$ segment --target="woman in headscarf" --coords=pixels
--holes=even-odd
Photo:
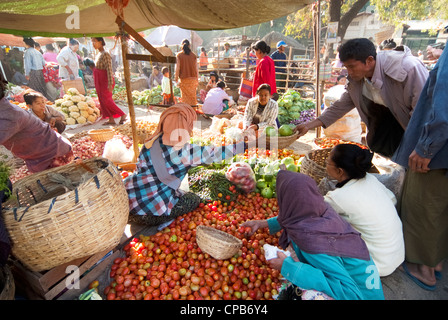
[[[208,164],[230,158],[237,154],[243,153],[248,148],[244,141],[223,147],[201,146],[190,143],[194,123],[197,119],[196,113],[192,107],[184,103],[174,105],[164,111],[161,115],[157,129],[151,137],[147,140],[142,149],[137,164],[137,172],[125,179],[125,185],[128,192],[130,207],[130,219],[141,224],[155,225],[172,220],[178,216],[185,214],[195,209],[200,204],[200,198],[191,192],[183,194],[179,188],[182,181],[191,167],[203,164]]]
[[[384,296],[378,271],[360,234],[351,227],[349,223],[343,220],[324,200],[312,178],[303,174],[280,170],[277,175],[276,191],[279,205],[279,216],[265,220],[256,220],[245,222],[243,226],[251,228],[251,235],[260,228],[268,227],[272,235],[283,229],[278,244],[285,250],[290,244],[299,261],[279,252],[276,258],[268,260],[271,267],[280,271],[283,276],[293,284],[304,290],[315,290],[323,293],[337,300],[383,300]]]
[[[197,105],[197,92],[199,73],[198,69],[197,56],[192,52],[190,48],[190,43],[188,39],[183,40],[181,45],[182,49],[176,56],[177,60],[175,72],[174,80],[179,83],[179,87],[181,91],[181,98],[182,102],[188,104],[192,106]]]

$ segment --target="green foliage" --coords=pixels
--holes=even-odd
[[[8,181],[10,176],[11,170],[10,166],[5,163],[2,161],[0,161],[0,191],[2,191],[6,190],[5,194],[8,196],[10,195],[11,190],[8,189]],[[7,157],[5,156],[4,156],[5,158]]]
[[[440,20],[448,19],[448,10],[446,10],[448,4],[448,0],[432,0],[428,1],[418,0],[404,0],[396,1],[370,0],[369,5],[375,6],[381,20],[385,23],[392,24],[398,26],[402,26],[404,21],[411,20],[423,20],[427,19]],[[293,37],[297,39],[313,39],[312,5],[309,5],[304,8],[294,13],[287,16],[287,22],[284,30],[285,34]],[[322,27],[326,26],[329,20],[329,5],[331,1],[340,1],[338,0],[327,0],[321,2],[321,21]],[[362,0],[347,0],[342,2],[341,13],[341,18],[357,3]],[[440,27],[444,27],[442,24]]]

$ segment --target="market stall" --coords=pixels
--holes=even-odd
[[[122,48],[127,100],[129,107],[130,123],[112,129],[112,136],[105,140],[94,138],[94,132],[85,132],[71,139],[75,154],[81,161],[38,174],[31,174],[24,168],[15,171],[13,178],[17,198],[9,200],[5,207],[7,211],[7,227],[16,244],[13,250],[15,273],[22,285],[32,284],[33,297],[43,299],[77,299],[91,284],[105,299],[119,296],[124,298],[132,288],[132,297],[147,299],[162,297],[229,299],[273,299],[278,292],[280,283],[279,273],[266,266],[263,245],[276,245],[276,237],[258,233],[252,240],[246,237],[244,231],[236,228],[239,223],[248,219],[273,217],[278,210],[275,197],[275,167],[282,163],[288,166],[290,171],[298,171],[302,156],[284,148],[252,149],[231,163],[222,163],[219,174],[226,179],[228,188],[213,195],[203,193],[200,208],[175,221],[170,226],[151,236],[142,236],[137,239],[122,238],[124,226],[127,221],[127,201],[121,180],[126,177],[127,170],[119,167],[104,155],[108,142],[114,140],[121,141],[127,150],[131,149],[134,163],[138,154],[138,143],[154,131],[156,124],[136,122],[131,85],[128,60],[141,60],[174,63],[176,58],[163,56],[122,19],[122,15],[113,9],[115,17],[115,32],[118,25]],[[77,124],[82,124],[91,116],[100,116],[88,98],[73,91],[54,104]],[[235,243],[238,250],[227,258],[221,258],[212,251],[208,252],[203,241],[216,238],[216,234],[200,233],[199,225],[210,226],[231,236],[229,241]],[[234,142],[236,131],[240,122],[238,117],[233,125],[221,126],[215,140],[218,145]],[[67,265],[76,265],[82,272],[77,290],[67,290],[64,269]],[[131,36],[145,47],[152,55],[128,54],[126,36]],[[105,272],[104,266],[110,266],[108,281],[100,286],[91,282]],[[277,131],[270,129],[267,137],[290,136],[292,131],[286,129]],[[114,225],[104,228],[103,216],[113,211],[117,216],[111,219]],[[178,265],[177,275],[160,266],[162,261]],[[43,243],[34,243],[35,251],[31,250],[25,237],[33,233],[32,239],[41,239]],[[201,172],[195,171],[189,183],[194,190],[201,176]],[[244,171],[253,178],[249,181],[242,181],[238,176]],[[296,9],[304,4],[295,2],[287,10]],[[98,220],[92,221],[88,215],[95,215]],[[192,140],[204,138],[203,132]],[[179,284],[170,282],[179,276]],[[46,240],[55,245],[45,247]],[[130,2],[131,9],[135,7],[136,2]],[[102,200],[115,207],[105,206]],[[253,207],[258,211],[256,216],[252,212]],[[72,220],[80,224],[72,227]],[[115,287],[123,284],[123,291]],[[185,258],[183,265],[178,258]],[[214,190],[213,186],[207,186],[208,190]],[[49,223],[55,226],[46,229]],[[228,241],[222,240],[224,246]],[[281,160],[270,160],[276,157]]]

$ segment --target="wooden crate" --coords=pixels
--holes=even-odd
[[[21,291],[29,300],[73,300],[78,298],[78,296],[88,290],[88,286],[93,280],[98,280],[100,284],[98,288],[99,294],[103,297],[103,290],[109,284],[110,280],[109,276],[110,268],[115,258],[123,256],[121,249],[133,238],[141,234],[146,235],[151,235],[157,232],[156,227],[148,227],[133,223],[129,223],[119,243],[116,247],[98,253],[94,255],[78,259],[43,272],[34,272],[28,269],[21,263],[18,260],[10,259],[10,263],[14,278],[17,291]],[[66,272],[67,267],[72,265],[79,266],[79,288],[75,289],[67,289],[66,281],[70,275]]]
[[[11,267],[18,290],[22,291],[30,300],[73,300],[88,289],[88,285],[102,275],[115,258],[119,257],[121,251],[117,250],[109,249],[90,256],[74,260],[70,262],[56,267],[50,270],[41,272],[35,272],[31,271],[25,267],[17,260],[12,260],[12,266]],[[67,289],[66,281],[70,285],[75,281],[70,281],[73,277],[71,273],[67,273],[67,267],[73,265],[79,268],[80,279],[76,282],[76,288]]]

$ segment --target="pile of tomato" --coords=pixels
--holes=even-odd
[[[320,148],[332,148],[339,144],[354,144],[364,149],[368,149],[368,147],[362,144],[351,141],[344,140],[333,138],[326,137],[322,137],[320,138],[315,138],[314,143]]]
[[[235,201],[219,200],[201,204],[196,210],[177,218],[167,227],[152,236],[142,236],[133,239],[123,248],[125,257],[115,259],[110,272],[110,282],[103,292],[107,300],[260,300],[265,299],[272,300],[278,292],[281,283],[279,271],[271,268],[265,259],[263,244],[278,246],[279,233],[271,236],[267,229],[258,231],[248,238],[246,229],[240,225],[245,221],[255,219],[266,219],[278,215],[278,207],[276,198],[264,199],[260,194],[251,193],[247,195],[239,195]],[[227,260],[218,260],[201,250],[196,242],[196,229],[197,225],[207,225],[226,232],[242,240],[243,245],[237,254]]]

